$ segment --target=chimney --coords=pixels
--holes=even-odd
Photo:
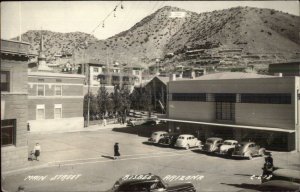
[[[170,74],[169,81],[176,81],[176,74]]]

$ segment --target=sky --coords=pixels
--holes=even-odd
[[[48,30],[56,32],[83,32],[91,34],[94,29],[99,26],[92,34],[99,39],[105,39],[123,31],[128,29],[145,17],[156,11],[158,9],[165,6],[172,6],[185,9],[189,11],[193,11],[198,13],[224,9],[239,6],[246,6],[262,8],[269,8],[285,12],[299,16],[299,1],[290,1],[122,1],[123,9],[117,8],[116,12],[116,17],[112,14],[104,21],[104,29],[102,26],[104,18],[114,9],[116,5],[120,4],[120,1],[42,1],[17,1],[9,2],[7,1],[1,2],[1,39],[9,39],[15,37],[29,30]]]

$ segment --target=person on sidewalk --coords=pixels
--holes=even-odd
[[[119,146],[118,143],[115,143],[114,148],[114,159],[118,159],[120,156],[119,150]]]
[[[39,143],[35,143],[37,144],[34,146],[33,152],[36,160],[39,161],[38,158],[40,156],[41,150],[41,145],[40,147]]]
[[[15,192],[25,192],[25,188],[23,186],[19,186],[17,191]]]
[[[103,121],[103,125],[106,126],[107,125],[107,121],[104,117]]]

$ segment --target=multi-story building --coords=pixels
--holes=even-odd
[[[115,86],[127,86],[131,91],[134,85],[140,83],[142,78],[142,68],[134,67],[122,67],[117,64],[111,65],[104,64],[94,60],[90,60],[90,61],[80,66],[81,74],[84,74],[86,76],[85,83],[85,93],[87,93],[89,88],[92,93],[96,94],[100,86],[105,86],[109,93],[113,91]]]
[[[168,84],[168,94],[167,115],[170,129],[176,131],[193,133],[202,140],[209,137],[216,136],[226,139],[235,139],[239,141],[255,141],[268,149],[282,150],[289,151],[295,150],[300,151],[299,132],[299,117],[300,113],[299,102],[300,77],[280,77],[260,75],[252,73],[242,73],[238,72],[232,73],[227,72],[205,75],[193,80],[182,80],[170,81]]]
[[[83,85],[85,76],[77,74],[66,74],[38,71],[34,72],[28,72],[28,118],[30,125],[32,131],[43,131],[70,130],[79,129],[84,127],[83,108]]]
[[[29,57],[34,56],[29,53],[30,44],[22,42],[3,40],[1,40],[1,165],[2,171],[7,171],[24,167],[28,165],[28,152],[27,129],[27,68]]]

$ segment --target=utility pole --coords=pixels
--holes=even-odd
[[[87,60],[87,44],[86,47],[84,51],[84,64],[85,68],[87,66],[88,79],[87,84],[88,82],[88,100],[87,109],[88,107],[87,116],[87,127],[89,126],[90,116],[90,71],[89,62]]]

